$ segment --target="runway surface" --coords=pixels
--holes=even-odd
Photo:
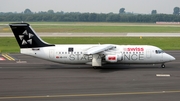
[[[176,58],[176,61],[171,62],[166,64],[166,68],[160,68],[160,65],[106,65],[99,69],[94,69],[88,65],[72,65],[60,64],[47,61],[24,55],[18,54],[6,54],[15,60],[8,59],[0,55],[0,57],[5,59],[0,61],[0,101],[147,101],[178,101],[180,98],[180,51],[165,51],[172,55]]]
[[[37,34],[41,37],[141,37],[139,36],[144,37],[180,37],[180,33],[39,33]],[[0,33],[0,37],[14,37],[13,33]]]

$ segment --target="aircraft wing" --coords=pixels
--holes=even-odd
[[[96,54],[110,49],[115,48],[115,46],[111,45],[100,45],[92,47],[87,50],[86,50],[84,54],[89,55]]]

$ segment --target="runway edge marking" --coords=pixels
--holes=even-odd
[[[161,94],[176,93],[180,93],[180,90],[175,90],[177,91],[161,91],[147,92],[133,92],[119,93],[99,93],[95,94],[97,93],[92,94],[94,93],[90,94],[70,94],[62,95],[64,94],[60,95],[49,95],[35,96],[14,96],[4,97],[0,97],[0,99],[27,99],[42,98],[53,98],[68,97],[83,97],[98,96],[110,96],[125,95],[143,95],[147,94],[145,95],[150,94]]]

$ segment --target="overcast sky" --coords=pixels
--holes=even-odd
[[[0,12],[22,12],[27,8],[28,8],[33,12],[43,11],[47,11],[51,9],[55,11],[55,12],[59,11],[70,12],[85,12],[104,13],[108,13],[112,12],[114,13],[118,13],[120,8],[125,8],[126,13],[127,12],[142,13],[148,14],[151,13],[152,10],[157,10],[158,13],[163,13],[172,14],[173,12],[174,7],[180,7],[180,0],[0,0]]]

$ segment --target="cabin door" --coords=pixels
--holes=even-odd
[[[51,49],[49,51],[49,57],[50,59],[54,59],[54,51],[55,50]]]
[[[146,58],[151,58],[151,50],[149,48],[146,52]]]

